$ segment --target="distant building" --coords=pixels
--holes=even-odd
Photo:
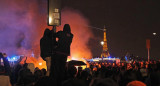
[[[108,49],[107,43],[106,30],[105,25],[104,28],[104,37],[102,47],[103,45],[103,50],[101,56],[102,57],[109,57],[110,55]]]

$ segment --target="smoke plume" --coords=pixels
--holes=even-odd
[[[2,52],[6,52],[9,56],[16,55],[24,55],[29,56],[33,52],[34,52],[36,57],[39,57],[40,53],[40,39],[42,36],[45,29],[46,28],[53,28],[47,26],[47,4],[46,0],[1,0],[0,3],[0,51]],[[90,58],[92,55],[90,50],[88,47],[88,43],[89,39],[93,36],[90,29],[91,28],[86,27],[89,26],[89,23],[85,17],[79,12],[75,10],[67,8],[66,8],[62,10],[61,18],[62,22],[62,24],[57,29],[57,31],[62,30],[62,29],[65,23],[70,24],[71,28],[71,32],[75,35],[74,36],[71,46],[71,57],[78,58],[84,57],[85,58]]]
[[[73,40],[71,46],[71,57],[76,58],[80,57],[87,58],[91,58],[92,55],[90,49],[88,47],[88,43],[89,39],[93,36],[91,32],[93,32],[89,29],[91,28],[88,28],[89,24],[88,20],[79,12],[72,9],[66,8],[62,10],[62,24],[60,28],[62,29],[65,23],[66,24],[70,24],[71,30],[71,31],[74,35]]]

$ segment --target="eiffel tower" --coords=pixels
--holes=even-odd
[[[108,49],[107,43],[106,30],[105,25],[104,27],[104,33],[103,46],[103,50],[101,54],[101,57],[109,57],[110,55]]]

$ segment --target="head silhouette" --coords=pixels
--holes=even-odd
[[[50,36],[50,32],[51,32],[47,27],[44,32],[44,36],[43,34],[44,37],[48,36],[49,37]]]
[[[70,25],[69,24],[65,24],[63,30],[64,32],[71,33]]]

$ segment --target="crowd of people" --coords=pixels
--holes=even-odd
[[[24,64],[20,64],[19,62],[12,67],[11,68],[9,62],[5,53],[0,53],[0,58],[4,59],[3,60],[3,65],[0,65],[0,86],[160,86],[160,62],[158,61],[144,62],[139,62],[133,61],[132,63],[118,62],[120,63],[112,62],[89,62],[90,66],[87,68],[83,69],[79,66],[78,68],[73,65],[66,65],[67,58],[70,54],[70,46],[72,42],[73,36],[69,24],[65,24],[63,30],[53,34],[49,29],[46,29],[43,36],[40,41],[41,55],[41,56],[46,62],[47,69],[48,70],[44,69],[35,68],[33,63],[28,63],[24,62]],[[58,38],[58,41],[55,39]]]
[[[159,78],[160,72],[160,62],[158,61],[152,61],[148,62],[146,61],[142,61],[136,62],[134,61],[130,63],[124,63],[126,62],[120,63],[106,63],[104,62],[100,63],[96,63],[94,62],[90,63],[90,68],[93,72],[95,74],[92,74],[100,79],[96,81],[100,81],[99,84],[104,84],[101,86],[159,86],[160,84],[160,76]],[[105,80],[107,78],[112,79],[114,81],[113,83],[109,81],[109,82]],[[109,83],[111,85],[108,85]],[[100,85],[95,85],[98,86]],[[106,83],[107,85],[105,85]]]
[[[81,69],[83,68],[79,66],[78,68],[73,65],[70,65],[66,66],[65,71],[65,79],[64,77],[62,84],[61,82],[61,86],[159,86],[160,84],[160,62],[158,61],[153,61],[151,62],[140,62],[124,63],[120,63],[96,62],[90,62],[90,66],[89,68]],[[5,54],[4,55],[3,53],[1,58],[3,59],[4,66],[1,65],[0,68],[0,86],[55,86],[54,84],[55,82],[53,78],[51,77],[46,76],[47,70],[45,69],[34,68],[32,64],[31,63],[19,64],[18,61],[16,65],[12,67],[11,68]]]

